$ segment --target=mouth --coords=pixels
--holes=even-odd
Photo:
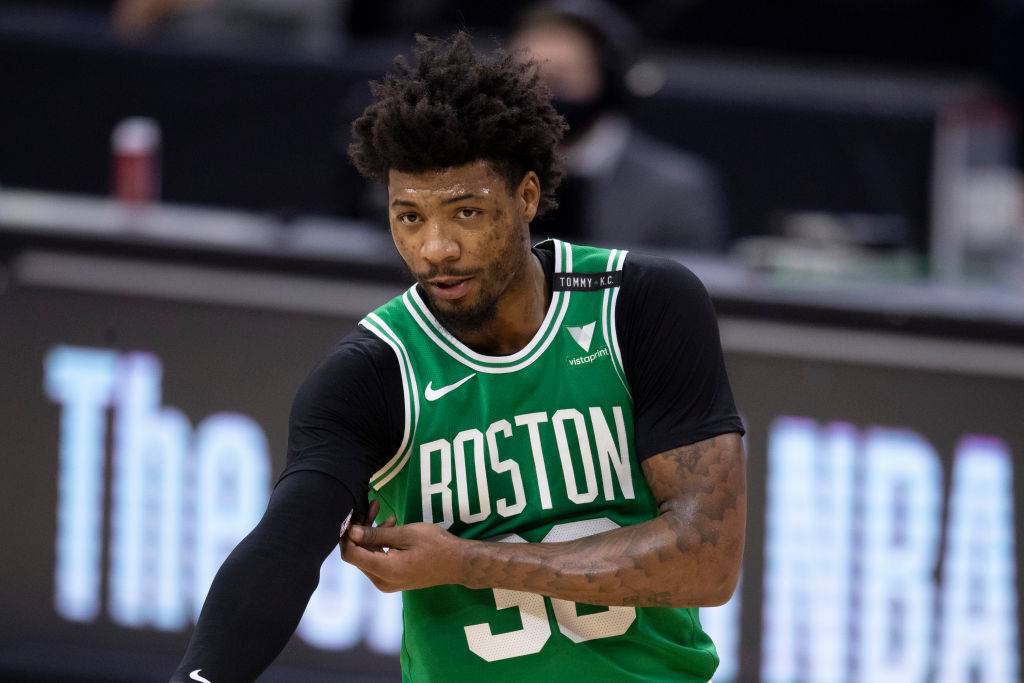
[[[455,300],[461,298],[469,291],[473,277],[462,277],[447,276],[434,278],[425,282],[427,286],[436,297],[445,300]]]

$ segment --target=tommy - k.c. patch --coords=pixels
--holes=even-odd
[[[552,285],[553,291],[593,291],[621,286],[622,278],[622,270],[599,273],[552,273]]]

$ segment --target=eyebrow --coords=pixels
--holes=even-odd
[[[464,194],[449,198],[442,201],[442,204],[446,205],[454,203],[468,199],[473,199],[478,198],[478,195],[471,193]]]
[[[469,199],[476,199],[480,196],[471,192],[457,196],[448,198],[442,201],[443,206]],[[404,206],[417,208],[418,204],[410,200],[396,198],[391,203],[391,207]]]

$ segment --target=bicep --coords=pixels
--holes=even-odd
[[[662,514],[678,525],[679,542],[694,550],[702,548],[722,555],[738,564],[744,541],[746,510],[746,489],[745,462],[742,439],[738,433],[729,433],[662,452],[643,461],[642,470]]]
[[[380,353],[363,336],[351,341],[353,333],[303,383],[294,400],[289,423],[289,443],[287,464],[278,481],[295,472],[310,470],[325,474],[341,482],[353,495],[360,513],[365,502],[369,478],[384,463],[397,446],[404,414],[401,402],[401,381],[394,355]]]

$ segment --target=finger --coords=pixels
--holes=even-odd
[[[390,528],[396,526],[396,519],[394,516],[390,516],[379,526],[385,528]]]
[[[363,532],[357,532],[354,536],[350,527],[343,540],[349,543],[353,543],[361,547],[366,550],[374,552],[383,552],[385,546],[378,545],[371,540],[369,541],[359,534]],[[353,525],[352,529],[357,527],[363,530],[375,527],[368,527],[356,525]]]
[[[384,553],[385,551],[384,547],[356,543],[348,533],[342,538],[338,540],[342,550],[342,558],[344,559],[345,544],[357,545],[366,550],[377,553]]]
[[[339,548],[341,559],[347,562],[351,562],[352,552],[352,548],[358,548],[359,546],[346,537],[341,540],[339,544]]]
[[[342,560],[347,561],[347,555],[346,555],[351,547],[359,547],[366,551],[381,554],[385,554],[384,548],[371,546],[365,547],[356,543],[346,535],[346,537],[339,540],[339,548]]]
[[[360,551],[365,552],[369,552],[353,543],[347,541],[347,546],[339,546],[341,558],[345,562],[354,566],[369,579],[374,582],[382,581],[380,576],[364,567],[357,564],[353,560],[358,559]]]
[[[346,543],[343,549],[342,557],[344,561],[357,567],[365,573],[379,578],[384,572],[385,567],[382,563],[386,562],[387,558],[386,554],[374,552],[361,547],[355,543]]]
[[[368,525],[372,524],[372,523],[379,511],[380,504],[376,499],[369,502],[368,508],[365,514],[353,518],[353,524]]]
[[[387,527],[383,526],[373,527],[354,525],[349,530],[349,537],[361,546],[372,546],[398,548],[405,547],[406,539],[403,527]]]

